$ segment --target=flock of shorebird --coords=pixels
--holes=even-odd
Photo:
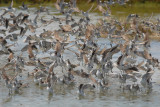
[[[39,16],[43,13],[51,16],[49,9],[41,6],[35,13],[36,17],[32,19],[29,13],[30,11],[27,5],[23,3],[20,7],[21,11],[16,16],[13,6],[13,0],[12,1],[9,7],[3,9],[4,13],[0,15],[0,42],[1,48],[0,53],[1,57],[6,56],[8,61],[4,61],[3,65],[0,70],[0,82],[5,83],[5,85],[9,90],[9,94],[12,94],[29,86],[29,83],[25,83],[24,81],[18,79],[19,77],[23,78],[25,72],[27,72],[26,67],[30,66],[34,67],[33,71],[28,71],[28,78],[33,78],[34,83],[42,87],[46,87],[49,93],[50,94],[54,94],[54,86],[61,85],[77,86],[78,93],[83,96],[87,94],[87,90],[93,90],[97,89],[101,91],[109,89],[110,85],[114,82],[108,80],[112,78],[119,82],[122,89],[134,93],[144,88],[147,89],[151,89],[152,85],[151,78],[157,67],[159,70],[159,63],[158,59],[154,58],[149,51],[150,45],[149,35],[155,33],[160,34],[160,22],[159,18],[154,24],[149,20],[151,19],[143,20],[136,14],[130,14],[124,22],[121,22],[115,19],[111,14],[110,5],[117,3],[121,5],[125,4],[125,0],[118,0],[118,2],[111,0],[104,2],[97,0],[97,8],[103,15],[102,19],[99,19],[96,24],[92,24],[89,13],[93,8],[93,4],[89,10],[85,12],[79,9],[76,4],[76,0],[70,0],[70,2],[64,2],[64,0],[59,0],[54,4],[56,8],[65,18],[60,18],[57,16],[52,16],[52,20],[46,20]],[[44,29],[40,35],[36,35],[36,29],[43,27],[47,27],[51,24],[58,23],[60,25],[58,30],[51,31]],[[19,46],[18,42],[20,38],[25,38],[24,42],[28,44],[19,51],[14,50],[14,48]],[[103,36],[107,36],[106,37],[110,43],[103,45],[101,45],[96,41]],[[38,57],[39,52],[48,53],[48,57]],[[65,57],[66,51],[71,52],[72,59]],[[55,71],[56,67],[61,67],[58,72],[61,73],[61,77]],[[75,20],[74,15],[81,17]],[[85,81],[84,83],[78,80],[80,78]],[[118,55],[118,58],[113,58],[114,55]],[[78,63],[73,63],[74,59]],[[29,32],[34,35],[26,34]],[[70,40],[70,38],[74,38],[74,40]],[[93,0],[89,0],[88,2],[94,1]],[[14,54],[18,52],[18,55]],[[25,57],[25,53],[28,55]]]

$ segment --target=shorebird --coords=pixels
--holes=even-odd
[[[44,20],[41,16],[41,23],[45,25],[48,25],[52,23],[54,21],[50,20],[51,21]]]
[[[20,6],[18,7],[22,10],[27,10],[29,12],[28,6],[25,4],[23,3],[25,2],[22,2],[22,6]]]
[[[0,33],[4,35],[6,35],[6,30],[2,29],[0,29]]]
[[[65,12],[65,6],[69,6],[69,3],[65,2],[63,1],[65,0],[56,0],[58,1],[54,4],[57,10],[61,12],[60,13],[64,14]]]
[[[46,52],[50,49],[52,48],[52,42],[43,40],[43,41],[39,43],[39,45],[40,49],[44,52]]]
[[[121,83],[121,86],[124,86],[125,82],[126,84],[127,75],[123,74],[120,74],[118,78],[119,78],[119,82]]]
[[[125,0],[119,0],[116,2],[120,5],[125,5],[126,4]]]
[[[111,0],[107,1],[108,6],[109,5],[112,5],[116,3],[112,0]]]
[[[14,57],[14,52],[10,49],[8,49],[9,53],[8,62],[12,61],[12,60]]]
[[[72,30],[72,29],[71,25],[59,25],[59,27],[63,30],[61,31],[67,32],[71,32]]]
[[[102,72],[105,73],[109,73],[110,70],[112,73],[113,65],[112,60],[111,62],[110,60],[105,63],[107,64],[103,64],[102,67]]]
[[[78,88],[78,94],[82,96],[85,96],[85,94],[84,90],[87,89],[94,89],[95,87],[95,85],[93,84],[80,84]]]
[[[25,28],[21,27],[20,34],[22,37],[24,36],[28,29],[28,25],[25,24]]]
[[[65,74],[64,76],[63,80],[64,78],[64,83],[67,85],[71,85],[72,84],[73,86],[74,82],[74,77],[69,71],[67,77]]]
[[[40,9],[36,12],[45,12],[49,15],[50,15],[49,12],[48,8],[40,6]]]
[[[79,64],[78,64],[74,65],[76,64],[71,64],[70,60],[68,59],[67,58],[66,64],[67,68],[71,70],[79,66]]]
[[[15,23],[11,28],[10,26],[9,33],[11,33],[20,29],[22,28],[15,22]]]
[[[28,19],[29,15],[30,14],[24,14],[22,19],[20,23],[21,24],[22,24]]]
[[[82,11],[82,13],[81,11],[82,15],[86,18],[87,22],[87,24],[89,20],[90,22],[89,13],[92,9],[94,5],[92,5],[90,9],[85,12]]]
[[[52,96],[53,92],[53,84],[49,82],[47,85],[47,89],[50,95],[51,94]]]
[[[22,56],[17,56],[16,64],[20,66],[20,67],[24,67],[25,62],[24,58],[20,57]]]
[[[45,64],[40,61],[40,59],[36,60],[38,61],[37,66],[38,67],[41,69],[43,69],[47,66]]]
[[[17,72],[12,78],[7,75],[5,69],[3,67],[2,72],[2,77],[5,81],[5,84],[6,86],[9,90],[9,95],[12,94],[13,84],[14,80],[18,74]]]
[[[6,46],[7,44],[7,42],[5,38],[1,37],[0,38],[0,42],[1,46]]]
[[[71,10],[72,8],[74,12],[80,12],[79,8],[77,6],[77,2],[76,4],[77,0],[71,0],[70,2],[71,6]]]
[[[35,49],[36,49],[36,52],[38,50],[36,46],[33,44],[29,42],[29,44],[27,50],[29,59],[35,58],[35,55],[34,55],[32,50]]]
[[[150,68],[149,68],[146,73],[142,76],[141,83],[143,87],[148,88],[152,88],[152,85],[151,78],[154,73],[154,71]]]
[[[136,14],[130,14],[129,16],[128,14],[127,21],[128,22],[129,22],[131,18],[138,18],[140,17]]]
[[[131,84],[131,89],[130,90],[133,94],[137,92],[138,91],[140,91],[140,88],[138,84],[137,85],[133,84],[132,86]]]
[[[15,10],[15,8],[13,8],[13,0],[12,0],[9,6],[10,7],[3,9],[7,12],[5,13],[10,12],[16,11]]]
[[[124,90],[128,90],[134,94],[139,90],[141,84],[145,88],[150,89],[152,86],[151,78],[155,71],[152,71],[159,67],[159,60],[152,55],[150,48],[152,44],[150,44],[150,35],[159,32],[159,19],[153,23],[150,21],[151,17],[147,20],[143,20],[136,14],[130,14],[123,23],[115,18],[109,16],[111,15],[110,5],[117,3],[112,0],[105,1],[97,0],[97,8],[103,13],[102,20],[98,20],[98,24],[92,23],[92,18],[89,13],[92,9],[94,5],[92,5],[88,11],[84,12],[79,10],[76,4],[77,0],[72,0],[69,2],[64,2],[64,0],[58,0],[55,4],[56,9],[62,14],[60,17],[49,15],[50,9],[42,6],[35,12],[35,15],[17,11],[15,14],[12,1],[10,6],[4,10],[4,11],[0,16],[0,35],[1,33],[0,42],[0,55],[3,56],[7,55],[8,62],[4,61],[4,66],[0,69],[0,73],[10,93],[17,92],[25,85],[19,78],[19,76],[25,77],[23,72],[28,65],[33,67],[29,67],[28,78],[33,77],[34,83],[42,87],[47,87],[49,94],[54,94],[54,86],[58,85],[66,86],[71,86],[75,84],[79,84],[78,91],[79,95],[84,96],[87,89],[94,89],[96,85],[103,92],[110,87],[110,81],[115,82],[120,82]],[[47,17],[51,16],[51,19],[47,20],[43,19],[42,12],[48,12]],[[28,6],[22,3],[21,10],[28,10]],[[124,0],[118,0],[119,5],[124,5],[126,1]],[[54,22],[52,26],[59,26],[55,29],[48,26],[53,20]],[[74,14],[75,12],[82,15],[77,18]],[[21,39],[25,39],[24,41],[27,45],[23,46]],[[58,72],[60,66],[62,68],[62,72]],[[144,75],[140,70],[147,71]],[[104,34],[108,38],[101,38]],[[27,54],[29,58],[29,61],[25,58]],[[29,70],[35,67],[31,73]],[[19,48],[23,47],[19,53]],[[15,45],[16,41],[19,45]],[[89,83],[93,81],[93,85]],[[47,26],[42,26],[44,24]],[[14,43],[10,45],[13,41]],[[26,50],[28,54],[25,53]],[[143,61],[139,63],[142,59]],[[14,72],[12,72],[14,68]],[[118,69],[118,71],[114,70]]]

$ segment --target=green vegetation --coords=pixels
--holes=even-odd
[[[125,17],[129,14],[133,13],[137,13],[139,15],[143,17],[150,16],[153,12],[153,15],[158,14],[160,14],[160,10],[159,12],[160,7],[160,3],[151,2],[147,2],[143,3],[138,2],[133,4],[128,4],[124,6],[116,5],[113,7],[111,7],[112,13],[112,14],[118,16],[118,17],[122,16],[120,17]]]
[[[44,2],[54,2],[58,0],[14,0],[16,2],[19,3],[23,1],[24,2],[40,3],[41,2],[41,3],[44,3]],[[140,3],[145,3],[149,1],[149,2],[157,2],[157,3],[160,3],[160,0],[129,0],[129,3],[137,3],[137,2],[140,2]],[[0,3],[9,3],[11,0],[0,0]],[[77,2],[82,2],[83,1],[86,2],[87,0],[77,0]],[[65,0],[65,1],[70,1],[70,0]],[[92,0],[92,1],[96,1],[96,0]],[[102,0],[103,2],[104,0]],[[106,0],[105,0],[106,1]]]
[[[160,10],[159,12],[160,6],[160,0],[129,0],[129,1],[126,5],[122,6],[118,5],[119,4],[116,4],[112,6],[110,6],[111,10],[111,14],[117,17],[123,18],[127,16],[132,13],[136,13],[141,16],[143,17],[144,15],[144,17],[149,16],[153,13],[153,15],[158,14],[159,14]],[[40,4],[44,6],[49,6],[54,7],[54,3],[58,0],[14,0],[14,7],[17,7],[23,3],[21,2],[26,2],[24,3],[29,4],[29,7],[38,7]],[[91,12],[97,12],[101,14],[98,10],[93,10],[96,8],[97,4],[96,4],[96,0],[93,0],[94,2],[88,4],[85,2],[89,0],[77,0],[77,4],[80,10],[87,11],[94,3],[94,6]],[[0,6],[5,6],[10,5],[8,4],[12,1],[10,0],[0,0]],[[71,1],[69,0],[64,0],[67,1]]]

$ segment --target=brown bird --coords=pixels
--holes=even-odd
[[[27,51],[29,55],[28,54],[29,59],[35,58],[35,55],[34,55],[32,50],[34,49],[38,50],[36,46],[33,44],[29,42],[29,44],[27,50]]]
[[[9,53],[8,62],[10,62],[14,57],[14,52],[10,49],[8,49]]]
[[[60,11],[61,7],[60,9],[59,3],[60,5],[60,0],[57,0],[55,4],[54,4],[56,8],[56,9]]]
[[[80,65],[78,64],[72,64],[69,59],[67,59],[66,64],[68,68],[68,69],[72,69],[77,67],[78,66]]]
[[[1,37],[0,38],[0,43],[2,46],[6,46],[7,44],[7,42],[5,38]]]
[[[57,41],[61,41],[61,42],[65,40],[60,36],[59,37],[59,32],[55,30],[54,33],[54,37]]]
[[[47,65],[40,61],[39,57],[38,59],[38,64],[37,64],[40,69],[44,69]]]
[[[59,27],[63,30],[61,31],[67,32],[71,32],[72,30],[72,29],[71,25],[59,25]]]

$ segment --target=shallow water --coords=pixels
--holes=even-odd
[[[17,106],[17,107],[21,106],[26,107],[42,107],[47,106],[49,107],[54,106],[63,107],[61,106],[70,107],[76,107],[74,106],[83,107],[87,106],[90,107],[102,106],[111,107],[143,107],[153,107],[151,106],[157,107],[159,106],[160,92],[160,80],[159,75],[160,77],[160,71],[156,69],[154,70],[156,71],[152,78],[153,86],[153,90],[147,93],[145,92],[138,92],[135,94],[124,92],[119,88],[120,85],[113,79],[109,81],[113,82],[115,84],[111,84],[111,86],[107,91],[101,92],[96,89],[94,91],[87,93],[87,95],[83,97],[79,97],[77,93],[77,83],[75,86],[57,85],[54,88],[54,94],[52,95],[48,95],[46,88],[41,88],[33,83],[33,78],[31,77],[27,78],[27,73],[32,71],[35,67],[29,67],[25,66],[26,71],[23,72],[23,78],[18,78],[23,80],[23,82],[28,83],[29,83],[29,87],[28,88],[24,88],[17,94],[15,94],[11,96],[8,95],[8,89],[5,87],[4,82],[1,78],[0,83],[0,107],[9,107],[13,106],[13,107]],[[159,57],[160,52],[159,50],[160,42],[151,41],[151,46],[150,53],[151,51],[153,57],[158,58],[160,61],[160,55]],[[17,51],[21,49],[21,48],[26,44],[21,41],[25,38],[23,37],[24,38],[19,38],[17,47],[13,47],[11,48]],[[58,23],[56,22],[53,24],[48,25],[47,30],[53,30],[58,29]],[[103,38],[98,40],[99,44],[109,44],[108,40]],[[91,14],[91,20],[95,20],[91,23],[95,23],[98,18],[101,18],[95,14]],[[0,63],[1,67],[6,61],[7,55],[3,55],[1,60]],[[68,58],[73,59],[74,62],[76,62],[70,54],[70,52],[66,51],[65,54],[65,58],[68,59]],[[43,32],[42,30],[43,28],[44,27],[36,29],[36,33],[37,35]],[[44,54],[40,52],[37,57],[47,56],[49,54]],[[50,19],[52,17],[50,16],[46,16],[46,14],[41,14],[46,19]],[[35,15],[31,12],[31,18],[35,17]],[[27,54],[23,52],[23,56],[27,56]],[[16,55],[19,55],[21,53],[16,52]],[[83,81],[78,81],[80,82],[85,81],[87,80],[81,80]],[[25,34],[29,36],[30,33]],[[54,14],[55,13],[56,15],[56,11],[52,13]],[[18,14],[21,11],[17,11]],[[115,59],[118,56],[114,56]],[[58,68],[58,70],[60,69],[62,68]],[[34,12],[34,7],[33,10]],[[75,38],[70,38],[73,39]]]

